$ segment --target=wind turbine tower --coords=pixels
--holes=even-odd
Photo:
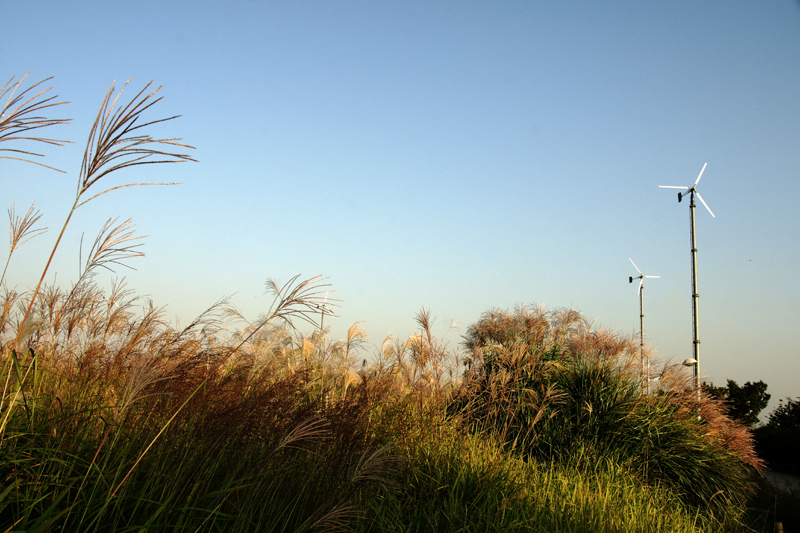
[[[646,391],[649,390],[650,368],[649,357],[647,360],[647,364],[645,365],[644,345],[643,310],[643,279],[648,278],[660,278],[660,276],[651,276],[645,275],[640,271],[630,257],[629,259],[634,267],[640,275],[637,277],[629,277],[629,283],[632,283],[635,278],[640,280],[638,292],[640,307],[640,347],[643,381]]]
[[[699,193],[696,188],[708,163],[705,163],[701,171],[693,185],[689,187],[673,186],[658,186],[662,188],[684,189],[684,192],[678,192],[678,202],[681,202],[684,196],[688,194],[690,199],[690,220],[691,242],[692,286],[693,337],[693,347],[695,388],[699,396],[701,388],[700,380],[699,333],[698,299],[699,299],[697,279],[697,252],[695,218],[695,203],[694,199],[695,194],[714,218],[715,216]]]

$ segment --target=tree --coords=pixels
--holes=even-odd
[[[800,398],[794,399],[786,398],[786,404],[782,398],[779,402],[779,406],[770,414],[767,425],[774,426],[780,429],[788,431],[796,431],[800,430]]]
[[[750,427],[754,426],[758,421],[759,414],[765,409],[769,402],[771,395],[767,393],[767,385],[763,381],[753,382],[746,382],[743,386],[739,386],[736,381],[727,379],[727,387],[716,387],[711,384],[704,383],[703,388],[706,393],[713,397],[724,401],[728,407],[728,413],[730,417]]]
[[[754,431],[758,453],[768,462],[771,468],[796,474],[800,474],[800,459],[797,453],[797,444],[800,440],[800,398],[780,400],[779,405],[769,416],[767,423]]]

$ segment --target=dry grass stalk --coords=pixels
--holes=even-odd
[[[2,302],[0,305],[0,340],[5,339],[6,337],[6,330],[13,319],[14,309],[16,308],[18,301],[21,296],[17,291],[8,289],[3,286]],[[0,346],[5,352],[5,342],[0,342]]]
[[[48,228],[33,228],[33,225],[41,218],[41,214],[38,210],[34,212],[34,204],[31,205],[24,217],[20,217],[16,216],[14,203],[8,212],[10,224],[10,245],[8,258],[0,280],[0,285],[2,285],[12,256],[15,250],[28,241],[46,232]]]
[[[134,268],[122,262],[128,259],[145,256],[143,252],[136,250],[143,243],[129,244],[142,239],[148,236],[140,236],[134,237],[135,225],[130,218],[118,225],[113,227],[119,217],[113,219],[109,218],[100,230],[90,251],[85,265],[80,277],[84,277],[95,268],[100,267],[113,272],[111,265],[122,266],[128,268]]]
[[[304,449],[313,444],[330,438],[330,426],[329,422],[316,416],[302,422],[293,428],[282,438],[275,449],[276,452],[286,448]]]
[[[13,76],[0,90],[0,101],[5,100],[4,106],[0,110],[0,141],[30,141],[59,146],[72,142],[45,137],[29,136],[29,132],[50,126],[69,123],[71,119],[50,119],[35,114],[50,108],[66,104],[68,102],[55,102],[57,96],[44,97],[51,88],[37,89],[41,84],[53,78],[48,78],[21,90],[22,84],[28,75],[27,73],[15,84]],[[3,152],[32,157],[44,157],[43,154],[12,148],[4,148],[0,144],[0,158],[18,160],[31,163],[61,172],[63,171],[24,157],[3,155]]]
[[[388,476],[396,473],[395,466],[399,460],[398,457],[389,453],[395,446],[390,444],[372,451],[366,448],[359,458],[352,470],[350,478],[350,482],[355,485],[371,482],[387,485],[392,484]]]
[[[145,134],[133,134],[138,130],[156,124],[169,121],[179,117],[179,115],[138,124],[144,112],[162,99],[154,97],[162,86],[158,87],[150,93],[146,94],[153,82],[149,82],[127,105],[116,107],[117,102],[130,81],[130,78],[116,96],[112,99],[115,88],[113,83],[107,92],[91,130],[81,166],[78,190],[76,196],[78,200],[96,183],[107,175],[122,169],[145,164],[176,163],[196,160],[186,154],[173,151],[171,147],[194,149],[193,147],[179,142],[180,138],[169,138],[155,139]],[[124,187],[143,185],[164,185],[168,183],[135,183],[109,188],[75,205],[78,207],[105,193]]]
[[[251,338],[273,321],[277,320],[293,328],[292,319],[300,318],[313,324],[313,320],[308,316],[317,306],[322,298],[321,294],[329,292],[321,289],[330,285],[320,282],[325,280],[319,275],[300,283],[295,283],[299,276],[295,276],[287,283],[281,286],[270,279],[267,283],[268,290],[272,290],[275,295],[275,301],[271,310],[251,332],[232,348],[228,347],[220,354],[212,368],[206,368],[204,376],[196,386],[190,385],[191,391],[180,404],[143,451],[111,494],[111,498],[118,492],[153,446],[205,384],[223,368]]]
[[[122,187],[152,184],[136,183],[108,188],[84,200],[84,195],[100,180],[111,173],[138,165],[195,161],[189,155],[174,150],[174,148],[193,148],[174,138],[154,139],[149,135],[138,132],[143,128],[177,118],[177,116],[141,123],[143,113],[161,99],[154,97],[160,87],[150,93],[146,93],[152,82],[148,84],[126,104],[117,106],[118,101],[129,81],[112,100],[115,87],[112,83],[103,101],[90,133],[81,167],[75,200],[63,225],[37,285],[33,292],[28,309],[22,319],[23,324],[27,320],[59,244],[76,209],[103,194]],[[19,341],[18,337],[14,342],[14,349]]]

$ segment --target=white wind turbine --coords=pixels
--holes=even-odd
[[[647,364],[645,365],[644,347],[643,310],[643,280],[646,278],[660,278],[660,276],[651,276],[645,275],[640,271],[631,258],[629,259],[639,274],[639,277],[629,277],[629,283],[632,283],[634,279],[639,279],[640,281],[637,293],[639,297],[640,309],[640,346],[643,381],[645,385],[645,389],[649,390],[649,378],[650,372],[649,357],[647,360]]]
[[[699,333],[699,319],[698,302],[699,296],[697,288],[697,266],[696,259],[697,253],[695,223],[695,205],[694,198],[695,194],[714,218],[715,216],[697,190],[696,187],[708,163],[705,163],[701,171],[693,185],[689,187],[673,186],[658,186],[662,188],[684,189],[685,192],[678,192],[678,200],[680,203],[684,195],[688,194],[690,198],[691,249],[692,267],[693,338],[693,350],[695,387],[698,395],[700,394],[701,386],[700,382]]]

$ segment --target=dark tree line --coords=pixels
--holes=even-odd
[[[780,400],[779,405],[769,416],[767,423],[755,429],[753,433],[756,441],[756,447],[760,456],[766,460],[772,469],[800,475],[800,398]]]
[[[704,391],[711,396],[724,401],[728,407],[728,415],[732,418],[749,427],[756,425],[759,415],[767,406],[771,397],[767,392],[767,385],[762,381],[754,382],[747,382],[740,387],[736,381],[728,379],[726,387],[715,387],[711,384],[703,383]]]
[[[759,415],[766,407],[771,397],[767,392],[767,385],[761,381],[755,382],[748,382],[740,386],[733,380],[727,380],[727,387],[716,387],[711,384],[703,384],[704,391],[710,395],[723,401],[727,404],[729,416],[734,419],[752,428],[758,454],[762,459],[766,460],[771,469],[800,475],[800,398],[788,398],[780,400],[778,407],[768,415],[766,422],[759,425]]]

